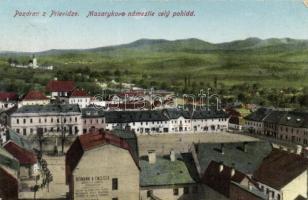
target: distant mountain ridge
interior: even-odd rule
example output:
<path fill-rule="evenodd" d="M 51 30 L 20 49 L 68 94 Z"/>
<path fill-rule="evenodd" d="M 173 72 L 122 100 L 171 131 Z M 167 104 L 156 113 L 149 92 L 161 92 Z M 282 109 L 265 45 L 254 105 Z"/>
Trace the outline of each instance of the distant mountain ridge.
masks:
<path fill-rule="evenodd" d="M 104 52 L 110 52 L 118 50 L 155 51 L 165 52 L 180 51 L 232 51 L 255 50 L 261 51 L 264 50 L 276 51 L 293 50 L 299 50 L 308 49 L 308 40 L 302 40 L 287 38 L 275 38 L 263 39 L 253 37 L 242 40 L 237 40 L 229 42 L 219 43 L 212 43 L 208 42 L 198 39 L 194 38 L 174 40 L 156 39 L 140 39 L 135 41 L 131 43 L 111 46 L 93 48 L 85 49 L 53 49 L 45 51 L 39 52 L 14 52 L 6 51 L 0 52 L 0 55 L 28 55 L 32 54 L 45 55 L 51 55 L 67 53 L 82 53 L 87 52 L 91 53 Z"/>

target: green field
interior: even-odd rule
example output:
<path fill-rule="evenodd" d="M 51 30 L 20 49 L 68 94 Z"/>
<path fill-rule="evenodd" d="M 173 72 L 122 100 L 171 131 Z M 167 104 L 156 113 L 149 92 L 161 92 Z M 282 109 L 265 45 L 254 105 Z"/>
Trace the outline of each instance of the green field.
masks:
<path fill-rule="evenodd" d="M 162 40 L 140 40 L 130 44 L 111 47 L 83 50 L 54 50 L 37 53 L 39 64 L 46 64 L 55 66 L 55 70 L 51 72 L 20 69 L 13 69 L 7 65 L 8 58 L 16 59 L 20 62 L 26 62 L 31 54 L 9 53 L 2 54 L 0 61 L 0 75 L 4 78 L 0 80 L 0 88 L 7 89 L 8 85 L 17 83 L 22 88 L 8 88 L 10 89 L 24 91 L 24 87 L 36 87 L 41 88 L 54 76 L 64 79 L 74 79 L 84 87 L 95 79 L 101 82 L 108 82 L 113 79 L 122 82 L 131 82 L 144 87 L 149 87 L 153 86 L 157 88 L 170 89 L 177 91 L 197 91 L 202 88 L 210 87 L 223 90 L 222 93 L 231 90 L 237 92 L 247 86 L 257 85 L 257 90 L 285 90 L 296 89 L 292 92 L 293 96 L 308 86 L 308 44 L 307 40 L 277 39 L 262 40 L 255 38 L 251 38 L 244 40 L 218 44 L 213 44 L 194 39 L 172 41 Z"/>

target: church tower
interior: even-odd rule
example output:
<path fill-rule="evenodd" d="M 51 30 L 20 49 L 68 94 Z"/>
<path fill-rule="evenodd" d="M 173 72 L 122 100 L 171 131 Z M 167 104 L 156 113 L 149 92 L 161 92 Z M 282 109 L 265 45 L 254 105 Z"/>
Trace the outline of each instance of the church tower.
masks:
<path fill-rule="evenodd" d="M 38 68 L 37 61 L 37 57 L 36 59 L 35 55 L 33 55 L 32 60 L 32 67 L 34 68 Z"/>

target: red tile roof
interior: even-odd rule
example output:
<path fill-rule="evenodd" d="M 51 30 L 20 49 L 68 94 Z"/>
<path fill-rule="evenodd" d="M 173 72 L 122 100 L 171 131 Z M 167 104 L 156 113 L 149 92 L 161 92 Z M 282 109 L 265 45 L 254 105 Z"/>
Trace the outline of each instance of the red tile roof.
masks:
<path fill-rule="evenodd" d="M 32 165 L 36 163 L 37 163 L 37 159 L 34 153 L 19 146 L 13 142 L 11 141 L 10 141 L 4 145 L 4 148 L 19 161 L 20 165 Z"/>
<path fill-rule="evenodd" d="M 46 90 L 50 92 L 70 92 L 74 90 L 75 86 L 75 85 L 74 81 L 66 81 L 56 80 L 53 80 L 49 81 L 46 87 Z"/>
<path fill-rule="evenodd" d="M 14 177 L 4 169 L 1 166 L 0 169 L 0 198 L 5 199 L 12 199 L 17 200 L 18 198 L 18 182 L 16 178 Z"/>
<path fill-rule="evenodd" d="M 94 133 L 90 133 L 79 136 L 73 143 L 69 149 L 66 154 L 66 178 L 67 184 L 70 179 L 71 175 L 78 164 L 84 153 L 86 151 L 108 144 L 116 146 L 120 148 L 128 150 L 132 157 L 135 162 L 136 165 L 139 169 L 138 159 L 134 154 L 132 149 L 128 143 L 123 139 L 109 132 L 105 131 L 98 131 Z"/>
<path fill-rule="evenodd" d="M 267 185 L 278 190 L 282 188 L 287 184 L 293 180 L 306 170 L 308 169 L 308 159 L 300 155 L 277 149 L 273 149 L 271 153 L 265 158 L 260 166 L 256 171 L 253 176 L 255 180 Z"/>
<path fill-rule="evenodd" d="M 18 100 L 18 95 L 16 93 L 12 92 L 0 92 L 0 101 L 5 101 L 9 100 L 10 101 L 14 101 Z"/>
<path fill-rule="evenodd" d="M 73 97 L 89 97 L 89 96 L 86 91 L 78 89 L 75 89 L 71 94 L 70 96 Z"/>
<path fill-rule="evenodd" d="M 25 96 L 23 99 L 24 100 L 48 100 L 48 99 L 42 92 L 38 91 L 29 91 Z"/>
<path fill-rule="evenodd" d="M 248 178 L 245 174 L 239 171 L 235 170 L 235 174 L 231 177 L 231 172 L 232 168 L 225 165 L 223 165 L 223 169 L 221 172 L 219 171 L 220 167 L 221 164 L 217 162 L 213 161 L 211 161 L 202 178 L 202 183 L 206 184 L 207 185 L 219 193 L 229 198 L 230 186 L 231 181 L 238 183 L 240 183 L 246 178 Z"/>
<path fill-rule="evenodd" d="M 227 108 L 226 111 L 228 114 L 234 117 L 241 117 L 241 113 L 236 110 L 231 108 Z"/>

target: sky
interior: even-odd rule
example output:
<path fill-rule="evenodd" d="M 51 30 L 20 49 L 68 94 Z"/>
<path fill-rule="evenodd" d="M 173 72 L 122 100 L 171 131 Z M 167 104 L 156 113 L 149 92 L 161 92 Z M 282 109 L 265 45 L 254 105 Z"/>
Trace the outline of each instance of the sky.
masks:
<path fill-rule="evenodd" d="M 0 51 L 21 51 L 34 52 L 52 49 L 81 49 L 129 43 L 142 38 L 172 40 L 190 38 L 196 38 L 215 43 L 244 39 L 249 37 L 270 38 L 283 38 L 308 39 L 308 7 L 304 6 L 303 0 L 0 0 Z M 195 16 L 189 17 L 123 17 L 86 17 L 89 11 L 105 12 L 107 11 L 128 12 L 135 11 L 152 11 L 156 13 L 166 11 L 174 12 L 179 11 L 194 11 Z M 52 10 L 65 12 L 71 10 L 79 13 L 79 17 L 13 17 L 17 11 L 22 12 L 37 12 L 50 14 Z"/>

